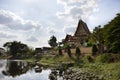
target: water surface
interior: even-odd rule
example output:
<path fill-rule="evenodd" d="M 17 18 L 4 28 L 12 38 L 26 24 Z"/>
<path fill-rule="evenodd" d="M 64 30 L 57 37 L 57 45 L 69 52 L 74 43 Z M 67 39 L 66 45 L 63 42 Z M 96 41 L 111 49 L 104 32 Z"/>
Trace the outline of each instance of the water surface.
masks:
<path fill-rule="evenodd" d="M 49 80 L 49 74 L 51 73 L 51 69 L 47 68 L 42 68 L 44 67 L 33 64 L 23 61 L 17 60 L 0 60 L 0 80 Z"/>

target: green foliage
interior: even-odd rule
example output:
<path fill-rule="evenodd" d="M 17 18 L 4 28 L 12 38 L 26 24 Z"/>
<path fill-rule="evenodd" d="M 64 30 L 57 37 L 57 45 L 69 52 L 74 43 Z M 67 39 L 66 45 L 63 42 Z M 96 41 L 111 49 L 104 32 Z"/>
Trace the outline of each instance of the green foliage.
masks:
<path fill-rule="evenodd" d="M 79 68 L 83 67 L 84 63 L 84 61 L 80 59 L 80 60 L 75 61 L 75 67 L 79 67 Z"/>
<path fill-rule="evenodd" d="M 104 45 L 107 46 L 107 51 L 109 52 L 116 53 L 120 53 L 120 48 L 119 50 L 120 44 L 120 14 L 117 14 L 117 16 L 102 28 L 100 27 L 102 26 L 95 27 L 92 34 L 91 35 L 89 41 L 91 42 L 89 43 L 98 44 L 98 53 L 103 53 L 104 51 Z"/>
<path fill-rule="evenodd" d="M 51 47 L 56 47 L 57 45 L 57 40 L 55 36 L 53 36 L 55 35 L 51 36 L 49 41 L 48 42 Z"/>
<path fill-rule="evenodd" d="M 104 30 L 105 42 L 107 46 L 109 52 L 118 53 L 120 53 L 120 48 L 119 50 L 120 44 L 120 14 L 117 15 L 117 16 L 106 25 L 104 26 Z"/>
<path fill-rule="evenodd" d="M 82 60 L 85 62 L 83 63 L 89 64 L 87 63 L 91 63 L 95 61 L 93 57 L 89 55 L 84 55 L 86 56 L 82 57 Z"/>
<path fill-rule="evenodd" d="M 80 47 L 76 47 L 76 54 L 75 54 L 77 58 L 78 61 L 81 54 L 81 52 L 79 48 Z"/>
<path fill-rule="evenodd" d="M 93 56 L 97 54 L 96 53 L 98 50 L 97 46 L 95 45 L 93 45 L 92 50 L 92 54 Z"/>
<path fill-rule="evenodd" d="M 119 69 L 120 65 L 120 62 L 117 63 L 92 63 L 88 64 L 88 63 L 84 65 L 84 70 L 88 72 L 91 72 L 97 75 L 101 78 L 104 78 L 99 80 L 119 80 L 120 78 L 119 74 L 120 76 L 120 67 Z"/>
<path fill-rule="evenodd" d="M 103 53 L 103 46 L 104 42 L 103 29 L 102 30 L 101 26 L 97 26 L 99 27 L 95 27 L 92 34 L 92 38 L 96 45 L 97 43 L 98 45 L 98 51 L 99 53 Z"/>
<path fill-rule="evenodd" d="M 93 57 L 89 56 L 86 56 L 89 63 L 90 62 L 94 62 L 94 61 Z"/>
<path fill-rule="evenodd" d="M 119 66 L 120 68 L 120 63 L 119 62 L 115 63 L 111 65 L 109 65 L 113 67 L 110 69 L 115 71 L 112 71 L 113 77 L 115 80 L 119 80 L 120 78 L 120 70 Z"/>
<path fill-rule="evenodd" d="M 60 46 L 58 46 L 58 51 L 60 56 L 64 55 L 62 53 L 62 47 Z"/>
<path fill-rule="evenodd" d="M 73 63 L 74 61 L 67 55 L 60 56 L 50 55 L 45 55 L 41 58 L 40 63 L 41 64 L 43 64 L 41 63 L 46 64 L 50 66 L 52 65 L 53 66 L 54 65 L 55 66 L 63 62 L 67 64 L 68 63 Z"/>
<path fill-rule="evenodd" d="M 101 26 L 99 24 L 99 26 L 94 28 L 92 36 L 93 40 L 97 43 L 98 42 L 99 43 L 103 43 L 104 41 L 103 32 Z"/>
<path fill-rule="evenodd" d="M 72 57 L 71 52 L 70 46 L 69 45 L 65 48 L 67 49 L 67 53 L 69 57 Z"/>
<path fill-rule="evenodd" d="M 34 49 L 30 48 L 29 49 L 27 53 L 29 54 L 27 55 L 34 56 L 36 52 L 35 51 Z"/>
<path fill-rule="evenodd" d="M 12 55 L 14 57 L 19 56 L 21 53 L 23 56 L 23 53 L 26 53 L 29 49 L 27 45 L 20 42 L 14 41 L 12 42 L 7 42 L 2 46 L 5 47 L 6 47 L 10 55 Z"/>
<path fill-rule="evenodd" d="M 96 60 L 97 62 L 108 63 L 113 62 L 113 59 L 110 53 L 106 53 L 102 54 L 97 57 L 96 56 Z"/>

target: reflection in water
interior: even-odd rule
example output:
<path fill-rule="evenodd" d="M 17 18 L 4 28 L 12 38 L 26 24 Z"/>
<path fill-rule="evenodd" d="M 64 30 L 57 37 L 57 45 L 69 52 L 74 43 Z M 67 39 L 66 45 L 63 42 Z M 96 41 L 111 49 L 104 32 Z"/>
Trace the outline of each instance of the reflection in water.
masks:
<path fill-rule="evenodd" d="M 51 70 L 49 69 L 44 69 L 42 66 L 33 64 L 31 63 L 29 63 L 22 61 L 6 60 L 0 60 L 0 80 L 49 80 L 49 75 L 51 72 Z"/>
<path fill-rule="evenodd" d="M 14 77 L 18 75 L 18 76 L 27 72 L 29 69 L 30 68 L 28 63 L 19 61 L 7 61 L 6 70 L 3 70 L 2 73 L 7 76 L 11 76 Z"/>

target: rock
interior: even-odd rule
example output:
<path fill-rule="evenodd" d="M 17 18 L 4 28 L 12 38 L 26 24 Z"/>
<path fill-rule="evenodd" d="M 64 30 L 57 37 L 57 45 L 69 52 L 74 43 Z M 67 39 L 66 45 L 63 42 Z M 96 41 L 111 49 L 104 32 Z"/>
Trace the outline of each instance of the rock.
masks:
<path fill-rule="evenodd" d="M 55 76 L 55 75 L 51 73 L 49 76 L 49 79 L 52 80 L 57 80 L 57 76 Z"/>
<path fill-rule="evenodd" d="M 65 78 L 62 80 L 70 80 L 68 79 L 73 80 L 104 80 L 104 78 L 103 77 L 99 77 L 98 75 L 91 73 L 93 72 L 87 72 L 85 69 L 85 71 L 81 69 L 75 68 L 71 68 L 67 70 L 66 69 L 66 73 L 65 71 L 63 78 Z"/>

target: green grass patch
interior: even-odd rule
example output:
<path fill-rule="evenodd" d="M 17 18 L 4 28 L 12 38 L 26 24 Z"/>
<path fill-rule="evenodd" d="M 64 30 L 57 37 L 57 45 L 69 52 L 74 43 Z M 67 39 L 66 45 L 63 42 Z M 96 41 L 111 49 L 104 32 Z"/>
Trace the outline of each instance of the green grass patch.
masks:
<path fill-rule="evenodd" d="M 36 59 L 34 57 L 30 58 L 24 59 L 25 61 L 30 62 L 34 62 Z"/>
<path fill-rule="evenodd" d="M 60 56 L 48 55 L 44 55 L 39 62 L 40 63 L 53 64 L 57 65 L 58 64 L 62 62 L 73 62 L 75 61 L 70 58 L 69 57 L 68 55 Z"/>
<path fill-rule="evenodd" d="M 104 77 L 104 80 L 119 80 L 120 78 L 120 62 L 115 62 L 117 63 L 94 63 L 84 64 L 83 68 L 87 71 L 90 72 L 91 72 L 97 75 Z"/>

